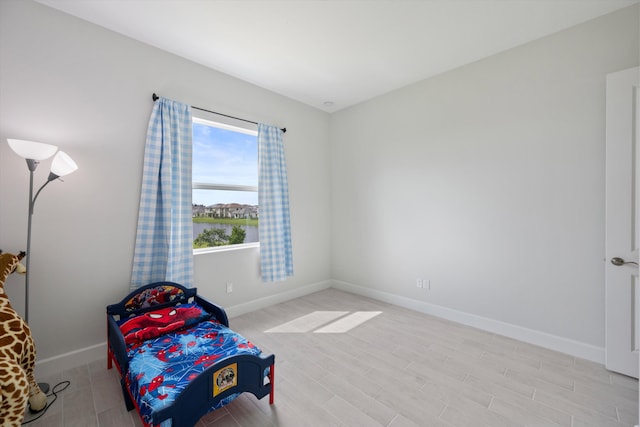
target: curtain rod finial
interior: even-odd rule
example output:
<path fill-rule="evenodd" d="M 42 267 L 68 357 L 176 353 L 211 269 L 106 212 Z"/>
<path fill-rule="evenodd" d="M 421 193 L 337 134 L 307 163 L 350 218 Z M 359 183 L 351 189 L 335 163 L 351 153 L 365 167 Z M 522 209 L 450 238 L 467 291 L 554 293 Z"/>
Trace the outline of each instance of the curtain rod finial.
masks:
<path fill-rule="evenodd" d="M 152 98 L 154 102 L 158 99 L 160 98 L 155 94 L 157 93 L 153 93 L 152 96 Z"/>

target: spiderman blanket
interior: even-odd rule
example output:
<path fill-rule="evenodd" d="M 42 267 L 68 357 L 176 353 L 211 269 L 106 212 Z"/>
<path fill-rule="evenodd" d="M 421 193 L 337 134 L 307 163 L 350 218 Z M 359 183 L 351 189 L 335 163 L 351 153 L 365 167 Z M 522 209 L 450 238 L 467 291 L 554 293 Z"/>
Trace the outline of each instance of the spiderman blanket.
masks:
<path fill-rule="evenodd" d="M 246 339 L 213 319 L 209 319 L 210 315 L 196 304 L 184 304 L 147 313 L 118 322 L 127 344 L 127 353 L 129 360 L 129 368 L 126 379 L 127 386 L 138 406 L 141 417 L 147 425 L 152 425 L 151 414 L 172 404 L 175 399 L 189 383 L 193 379 L 218 360 L 225 357 L 240 354 L 260 355 L 261 351 Z M 228 372 L 220 372 L 217 376 L 218 386 L 223 390 L 226 384 L 231 384 L 235 381 L 233 369 Z M 211 410 L 216 409 L 232 401 L 238 395 L 230 395 Z"/>

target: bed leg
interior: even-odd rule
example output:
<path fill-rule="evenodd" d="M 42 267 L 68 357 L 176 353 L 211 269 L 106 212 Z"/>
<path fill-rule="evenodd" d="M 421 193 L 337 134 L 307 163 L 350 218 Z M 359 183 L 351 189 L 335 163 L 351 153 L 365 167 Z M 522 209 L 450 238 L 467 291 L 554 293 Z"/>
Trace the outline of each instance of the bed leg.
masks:
<path fill-rule="evenodd" d="M 107 317 L 107 369 L 111 369 L 112 367 L 112 353 L 109 338 L 109 334 L 108 315 Z"/>
<path fill-rule="evenodd" d="M 135 405 L 130 395 L 126 385 L 123 377 L 120 382 L 125 402 L 125 404 L 127 411 L 131 411 L 131 410 L 135 409 Z"/>
<path fill-rule="evenodd" d="M 272 364 L 270 368 L 269 375 L 269 379 L 271 387 L 269 399 L 269 404 L 273 405 L 274 401 L 274 372 L 275 364 Z"/>

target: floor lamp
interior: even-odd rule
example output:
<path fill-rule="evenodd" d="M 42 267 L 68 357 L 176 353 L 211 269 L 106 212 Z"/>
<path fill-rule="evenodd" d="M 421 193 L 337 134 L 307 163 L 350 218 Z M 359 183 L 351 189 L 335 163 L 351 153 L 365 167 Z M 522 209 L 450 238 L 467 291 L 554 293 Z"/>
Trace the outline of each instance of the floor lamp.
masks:
<path fill-rule="evenodd" d="M 29 301 L 29 283 L 31 251 L 31 241 L 32 219 L 35 203 L 38 196 L 45 186 L 52 181 L 69 174 L 73 172 L 78 168 L 75 162 L 65 153 L 61 151 L 57 151 L 57 147 L 53 145 L 30 141 L 11 139 L 7 139 L 10 148 L 17 154 L 26 159 L 30 174 L 29 187 L 28 226 L 27 235 L 25 288 L 25 303 L 24 320 L 28 325 Z M 34 173 L 40 161 L 51 157 L 55 152 L 55 156 L 52 161 L 49 175 L 46 182 L 39 189 L 33 196 L 33 183 Z M 39 384 L 43 392 L 47 393 L 49 388 L 48 384 L 40 383 Z"/>

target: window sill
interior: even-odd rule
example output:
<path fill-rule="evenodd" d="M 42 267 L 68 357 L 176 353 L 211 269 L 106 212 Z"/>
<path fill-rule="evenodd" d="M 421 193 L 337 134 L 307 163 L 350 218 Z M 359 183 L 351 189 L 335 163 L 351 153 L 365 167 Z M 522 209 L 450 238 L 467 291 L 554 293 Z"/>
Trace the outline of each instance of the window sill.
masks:
<path fill-rule="evenodd" d="M 260 248 L 260 243 L 258 242 L 251 243 L 232 245 L 195 249 L 193 251 L 193 255 L 195 256 L 203 254 L 226 252 L 234 251 L 243 250 L 254 248 Z"/>

